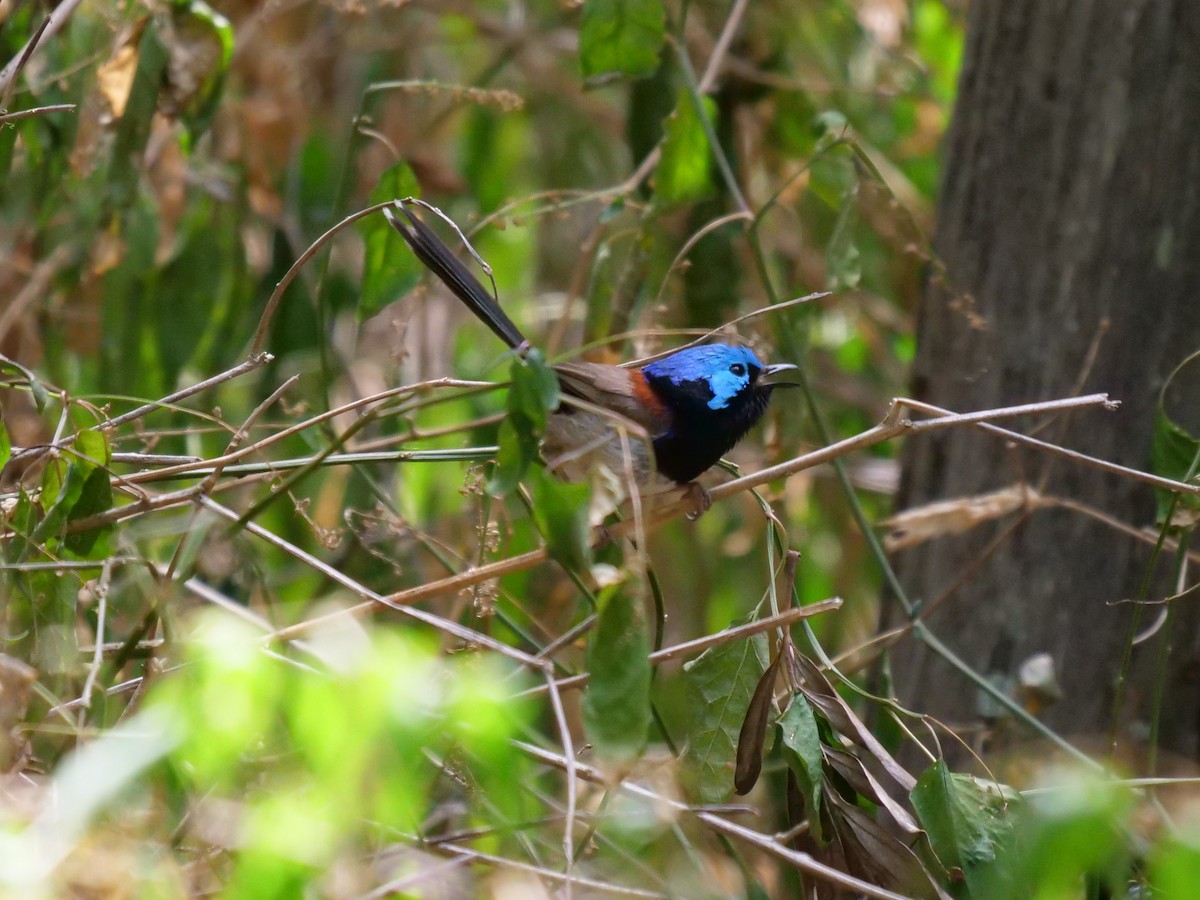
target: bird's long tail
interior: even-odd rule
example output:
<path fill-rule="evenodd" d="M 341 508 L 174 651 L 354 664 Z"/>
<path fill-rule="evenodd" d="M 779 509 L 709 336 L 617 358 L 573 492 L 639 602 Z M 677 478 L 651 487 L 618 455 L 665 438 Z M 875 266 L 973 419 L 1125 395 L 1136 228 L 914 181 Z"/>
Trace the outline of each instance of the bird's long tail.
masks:
<path fill-rule="evenodd" d="M 384 215 L 402 236 L 422 263 L 434 274 L 481 320 L 508 346 L 515 349 L 526 343 L 525 337 L 499 305 L 495 298 L 453 253 L 434 231 L 401 202 L 397 202 L 393 208 L 384 208 Z"/>

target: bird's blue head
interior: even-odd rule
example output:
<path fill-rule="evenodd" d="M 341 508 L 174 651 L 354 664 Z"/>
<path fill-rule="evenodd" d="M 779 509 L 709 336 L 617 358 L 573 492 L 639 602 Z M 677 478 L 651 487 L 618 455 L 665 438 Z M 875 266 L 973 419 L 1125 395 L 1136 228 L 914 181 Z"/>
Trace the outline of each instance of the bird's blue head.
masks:
<path fill-rule="evenodd" d="M 781 383 L 778 378 L 797 367 L 789 365 L 765 365 L 749 347 L 720 344 L 711 344 L 684 349 L 647 365 L 642 370 L 647 382 L 670 413 L 671 422 L 667 430 L 654 441 L 660 471 L 680 482 L 690 481 L 717 461 L 755 424 L 765 411 L 773 389 Z"/>
<path fill-rule="evenodd" d="M 665 392 L 692 401 L 688 405 L 699 403 L 714 411 L 726 409 L 740 397 L 747 393 L 767 368 L 749 347 L 720 344 L 712 344 L 687 348 L 645 366 L 643 372 L 654 386 Z"/>

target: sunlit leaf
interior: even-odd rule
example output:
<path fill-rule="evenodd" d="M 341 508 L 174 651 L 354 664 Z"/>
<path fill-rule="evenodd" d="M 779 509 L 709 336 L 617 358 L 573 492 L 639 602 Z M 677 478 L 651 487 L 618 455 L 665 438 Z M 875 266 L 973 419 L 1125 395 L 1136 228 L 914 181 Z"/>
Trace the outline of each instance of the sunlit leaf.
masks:
<path fill-rule="evenodd" d="M 674 110 L 664 123 L 665 138 L 662 147 L 662 154 L 654 179 L 655 197 L 666 205 L 691 201 L 704 197 L 712 191 L 711 169 L 712 165 L 712 153 L 700 115 L 691 96 L 685 92 L 680 92 Z M 711 120 L 715 117 L 715 103 L 705 96 L 702 101 L 706 116 Z"/>
<path fill-rule="evenodd" d="M 650 697 L 651 669 L 648 656 L 651 649 L 641 599 L 620 584 L 602 591 L 599 600 L 598 623 L 588 641 L 587 664 L 590 675 L 583 703 L 584 722 L 588 737 L 596 749 L 597 755 L 609 765 L 622 767 L 635 760 L 644 747 L 651 718 Z"/>
<path fill-rule="evenodd" d="M 945 3 L 935 0 L 917 0 L 912 7 L 912 29 L 916 49 L 925 65 L 932 73 L 931 82 L 938 99 L 942 101 L 944 108 L 948 108 L 954 97 L 963 54 L 963 37 L 961 27 Z"/>
<path fill-rule="evenodd" d="M 665 17 L 662 0 L 585 0 L 579 41 L 581 73 L 585 79 L 592 80 L 614 75 L 638 77 L 648 76 L 656 70 L 665 38 Z"/>
<path fill-rule="evenodd" d="M 1059 772 L 1052 787 L 1034 796 L 1019 807 L 1013 829 L 1015 836 L 1010 847 L 997 847 L 997 862 L 986 871 L 990 896 L 1015 900 L 1027 897 L 1075 897 L 1085 875 L 1106 886 L 1111 896 L 1122 893 L 1129 877 L 1132 852 L 1125 838 L 1133 798 L 1128 787 L 1099 779 L 1094 773 Z"/>

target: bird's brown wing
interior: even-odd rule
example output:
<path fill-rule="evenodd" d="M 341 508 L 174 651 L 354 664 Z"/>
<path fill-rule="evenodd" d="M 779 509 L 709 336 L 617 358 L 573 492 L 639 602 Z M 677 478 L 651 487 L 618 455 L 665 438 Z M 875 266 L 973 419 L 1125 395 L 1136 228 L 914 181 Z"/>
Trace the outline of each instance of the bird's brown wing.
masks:
<path fill-rule="evenodd" d="M 643 427 L 652 438 L 662 432 L 664 426 L 662 404 L 650 393 L 640 370 L 587 362 L 567 362 L 554 366 L 564 393 L 599 407 L 611 410 Z"/>

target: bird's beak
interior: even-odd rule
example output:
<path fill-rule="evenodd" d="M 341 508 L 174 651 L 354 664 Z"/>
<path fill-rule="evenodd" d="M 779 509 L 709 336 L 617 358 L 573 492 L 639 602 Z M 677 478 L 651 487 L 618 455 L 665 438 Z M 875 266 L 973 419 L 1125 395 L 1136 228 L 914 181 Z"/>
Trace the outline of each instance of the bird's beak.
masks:
<path fill-rule="evenodd" d="M 800 371 L 797 365 L 790 364 L 775 364 L 764 367 L 757 381 L 758 385 L 775 387 L 782 386 L 798 386 L 800 382 Z"/>

